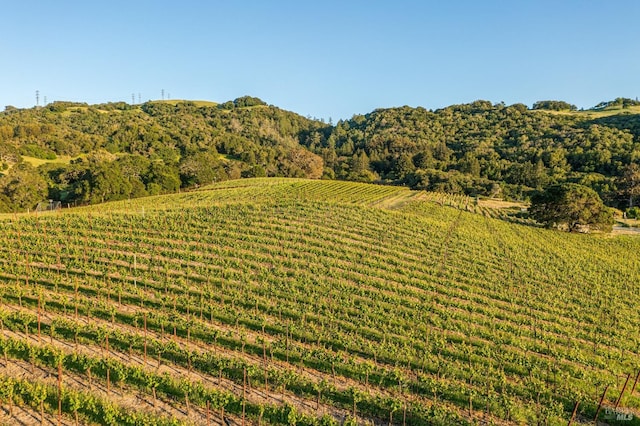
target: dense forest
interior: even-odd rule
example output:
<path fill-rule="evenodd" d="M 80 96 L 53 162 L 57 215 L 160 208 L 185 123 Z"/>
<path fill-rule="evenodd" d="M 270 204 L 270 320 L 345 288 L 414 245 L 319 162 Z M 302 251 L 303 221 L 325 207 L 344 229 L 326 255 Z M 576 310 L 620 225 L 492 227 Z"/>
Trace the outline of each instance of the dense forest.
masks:
<path fill-rule="evenodd" d="M 634 206 L 640 197 L 640 102 L 624 98 L 598 104 L 590 111 L 577 111 L 575 106 L 561 101 L 539 101 L 530 108 L 523 104 L 508 105 L 481 101 L 434 110 L 408 107 L 381 109 L 334 123 L 304 117 L 269 105 L 257 98 L 247 96 L 220 104 L 183 101 L 88 105 L 83 103 L 55 102 L 39 108 L 19 109 L 8 106 L 0 115 L 0 211 L 23 211 L 34 208 L 41 200 L 60 200 L 64 205 L 92 203 L 179 191 L 223 180 L 245 177 L 275 176 L 338 179 L 409 186 L 413 188 L 481 196 L 527 199 L 536 191 L 564 182 L 577 183 L 594 189 L 608 205 L 624 208 Z M 603 114 L 614 108 L 616 113 Z"/>

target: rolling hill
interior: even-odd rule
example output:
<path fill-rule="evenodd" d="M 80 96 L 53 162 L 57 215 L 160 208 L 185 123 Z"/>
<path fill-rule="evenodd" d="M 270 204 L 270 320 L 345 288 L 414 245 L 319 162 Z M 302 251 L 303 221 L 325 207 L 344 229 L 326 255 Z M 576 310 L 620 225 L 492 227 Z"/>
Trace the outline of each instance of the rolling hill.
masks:
<path fill-rule="evenodd" d="M 180 194 L 154 196 L 45 213 L 0 216 L 0 352 L 0 423 L 38 423 L 40 419 L 67 424 L 286 424 L 290 425 L 567 424 L 577 404 L 574 424 L 593 422 L 601 396 L 605 400 L 598 418 L 633 417 L 623 424 L 639 424 L 640 312 L 640 238 L 568 234 L 497 220 L 491 208 L 475 206 L 471 198 L 351 182 L 264 178 L 227 181 Z"/>
<path fill-rule="evenodd" d="M 400 185 L 422 190 L 523 200 L 555 184 L 576 183 L 594 189 L 608 206 L 626 210 L 636 205 L 640 186 L 640 102 L 625 97 L 602 103 L 587 111 L 576 111 L 564 101 L 541 101 L 530 108 L 523 104 L 508 105 L 481 100 L 434 110 L 409 106 L 379 109 L 338 122 L 319 120 L 280 109 L 257 98 L 246 96 L 222 103 L 183 100 L 155 101 L 132 105 L 122 102 L 92 105 L 69 102 L 56 102 L 30 109 L 7 108 L 0 113 L 0 212 L 25 212 L 44 200 L 52 199 L 67 204 L 92 204 L 153 195 L 172 193 L 230 179 L 264 177 L 321 178 Z"/>

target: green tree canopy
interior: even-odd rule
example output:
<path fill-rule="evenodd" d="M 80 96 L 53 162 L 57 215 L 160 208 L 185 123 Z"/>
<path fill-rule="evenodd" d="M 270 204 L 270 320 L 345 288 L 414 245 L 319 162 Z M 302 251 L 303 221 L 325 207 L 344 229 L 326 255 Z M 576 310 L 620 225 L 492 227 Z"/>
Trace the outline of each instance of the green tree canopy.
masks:
<path fill-rule="evenodd" d="M 180 173 L 180 177 L 184 186 L 205 185 L 214 182 L 218 177 L 221 170 L 221 164 L 216 154 L 210 151 L 199 151 L 184 157 L 181 161 L 179 169 Z"/>
<path fill-rule="evenodd" d="M 7 175 L 0 178 L 0 195 L 0 208 L 4 211 L 23 211 L 34 208 L 39 202 L 47 199 L 47 182 L 37 172 L 33 167 L 26 163 L 19 163 L 12 168 Z"/>
<path fill-rule="evenodd" d="M 628 207 L 634 207 L 634 202 L 640 195 L 640 165 L 633 163 L 625 168 L 623 175 L 619 178 L 618 182 L 621 194 L 628 199 Z"/>
<path fill-rule="evenodd" d="M 573 111 L 577 109 L 577 107 L 564 101 L 550 100 L 545 100 L 543 101 L 539 101 L 534 103 L 532 109 L 537 110 L 541 109 L 544 110 L 557 110 L 555 111 L 569 110 Z"/>
<path fill-rule="evenodd" d="M 535 194 L 532 198 L 530 213 L 536 220 L 549 226 L 567 230 L 570 232 L 582 230 L 600 230 L 606 232 L 611 232 L 613 219 L 611 210 L 606 207 L 595 191 L 582 185 L 571 183 L 550 186 L 544 191 Z"/>

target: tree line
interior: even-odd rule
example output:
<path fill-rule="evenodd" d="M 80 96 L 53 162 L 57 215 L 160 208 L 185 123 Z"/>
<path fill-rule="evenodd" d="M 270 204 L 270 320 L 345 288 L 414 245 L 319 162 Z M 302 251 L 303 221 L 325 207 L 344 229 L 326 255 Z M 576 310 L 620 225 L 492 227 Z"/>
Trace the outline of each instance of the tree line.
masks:
<path fill-rule="evenodd" d="M 124 103 L 92 105 L 64 102 L 57 102 L 43 108 L 22 110 L 11 108 L 0 114 L 0 167 L 5 174 L 0 179 L 0 211 L 23 211 L 46 199 L 58 200 L 64 203 L 95 203 L 142 196 L 176 192 L 182 188 L 192 188 L 224 180 L 245 177 L 277 176 L 319 178 L 323 172 L 323 160 L 299 144 L 300 134 L 322 128 L 326 125 L 268 105 L 256 98 L 246 97 L 212 107 L 199 107 L 191 102 L 168 103 L 150 102 L 137 107 Z M 35 168 L 22 159 L 26 156 L 49 161 Z M 64 156 L 72 158 L 67 162 L 54 161 Z"/>
<path fill-rule="evenodd" d="M 593 189 L 609 206 L 626 207 L 636 206 L 640 188 L 640 115 L 628 113 L 594 118 L 576 111 L 574 106 L 562 101 L 538 101 L 531 109 L 522 104 L 507 105 L 480 101 L 433 110 L 405 107 L 382 109 L 329 124 L 276 108 L 257 98 L 247 96 L 217 105 L 199 105 L 193 102 L 151 102 L 134 106 L 123 102 L 94 105 L 58 101 L 41 108 L 19 109 L 8 107 L 0 115 L 0 167 L 5 175 L 0 178 L 0 211 L 22 211 L 47 198 L 69 203 L 92 203 L 171 192 L 227 179 L 267 176 L 302 177 L 377 182 L 452 193 L 525 199 L 552 185 L 575 183 Z M 598 108 L 635 106 L 637 102 L 623 98 L 599 104 Z M 23 158 L 41 159 L 39 167 L 28 165 Z"/>
<path fill-rule="evenodd" d="M 576 183 L 593 189 L 610 205 L 625 207 L 636 204 L 633 193 L 638 193 L 640 149 L 640 115 L 626 114 L 595 118 L 580 113 L 554 114 L 540 108 L 533 110 L 522 104 L 508 105 L 477 101 L 469 104 L 455 105 L 435 111 L 408 107 L 381 109 L 337 123 L 324 141 L 317 133 L 304 142 L 311 150 L 321 156 L 336 178 L 366 181 L 380 181 L 409 186 L 413 188 L 471 195 L 496 196 L 515 199 L 527 199 L 536 192 L 555 184 Z"/>

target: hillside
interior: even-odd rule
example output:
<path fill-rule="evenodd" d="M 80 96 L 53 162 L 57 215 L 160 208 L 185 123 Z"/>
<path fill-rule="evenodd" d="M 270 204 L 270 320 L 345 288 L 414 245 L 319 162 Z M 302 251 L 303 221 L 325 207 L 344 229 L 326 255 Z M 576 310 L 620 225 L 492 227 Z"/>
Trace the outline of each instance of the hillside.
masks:
<path fill-rule="evenodd" d="M 491 208 L 473 206 L 471 199 L 370 184 L 296 179 L 248 179 L 218 183 L 192 192 L 135 199 L 47 213 L 0 217 L 0 312 L 1 326 L 0 422 L 13 423 L 9 411 L 33 424 L 43 418 L 56 421 L 60 398 L 64 424 L 207 424 L 263 424 L 318 425 L 357 424 L 567 424 L 577 401 L 576 423 L 591 422 L 604 391 L 606 407 L 613 407 L 629 379 L 617 411 L 635 416 L 628 424 L 638 424 L 640 389 L 635 382 L 640 364 L 640 258 L 640 239 L 566 234 L 494 219 Z M 602 410 L 600 420 L 612 414 Z"/>
<path fill-rule="evenodd" d="M 42 108 L 18 109 L 9 107 L 0 114 L 0 169 L 5 176 L 0 177 L 0 212 L 24 212 L 49 199 L 66 204 L 88 204 L 176 192 L 239 177 L 287 177 L 332 179 L 402 185 L 415 189 L 520 200 L 557 183 L 576 183 L 593 188 L 608 205 L 624 210 L 638 204 L 640 189 L 640 102 L 622 97 L 582 112 L 562 101 L 540 101 L 531 109 L 522 104 L 507 105 L 481 101 L 434 110 L 406 107 L 380 109 L 333 124 L 284 110 L 247 96 L 218 104 L 204 101 L 155 101 L 133 106 L 123 102 L 95 105 L 57 101 Z"/>
<path fill-rule="evenodd" d="M 313 151 L 323 156 L 326 164 L 337 170 L 336 176 L 345 179 L 367 181 L 378 179 L 419 189 L 475 195 L 497 195 L 514 199 L 525 199 L 532 191 L 557 183 L 572 182 L 591 187 L 611 205 L 622 205 L 624 189 L 620 178 L 640 157 L 640 118 L 635 107 L 589 111 L 532 110 L 521 104 L 507 106 L 486 101 L 477 101 L 469 104 L 455 105 L 434 111 L 408 107 L 381 109 L 337 123 L 326 142 Z M 335 156 L 331 152 L 330 147 L 335 147 Z"/>
<path fill-rule="evenodd" d="M 328 125 L 266 104 L 261 100 L 247 96 L 220 104 L 202 101 L 152 101 L 139 105 L 130 105 L 122 102 L 96 105 L 66 102 L 56 102 L 42 108 L 26 109 L 9 108 L 0 114 L 0 168 L 6 175 L 0 182 L 0 212 L 32 210 L 42 200 L 52 199 L 65 204 L 91 204 L 134 197 L 178 192 L 182 188 L 192 188 L 218 181 L 247 177 L 278 176 L 320 178 L 323 172 L 322 159 L 302 147 L 299 141 L 311 131 L 323 131 Z M 15 185 L 29 190 L 16 192 Z"/>

